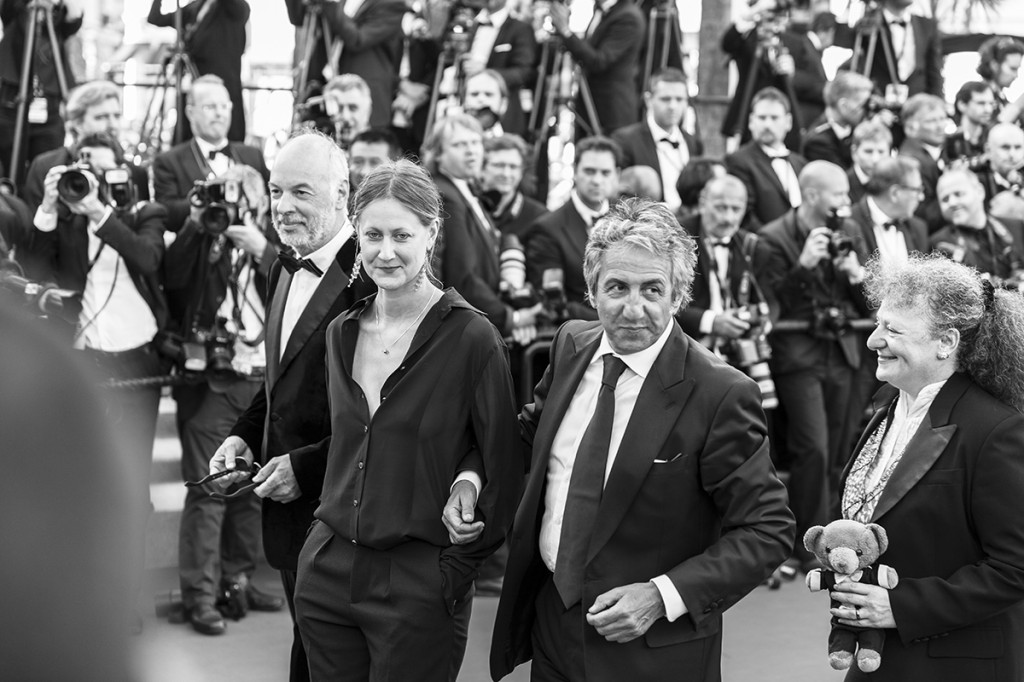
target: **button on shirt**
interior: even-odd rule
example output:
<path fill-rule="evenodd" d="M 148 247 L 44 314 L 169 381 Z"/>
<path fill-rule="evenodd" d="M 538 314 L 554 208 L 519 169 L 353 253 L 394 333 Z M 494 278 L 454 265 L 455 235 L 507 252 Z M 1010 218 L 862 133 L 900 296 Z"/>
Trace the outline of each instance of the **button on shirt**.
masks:
<path fill-rule="evenodd" d="M 885 227 L 886 223 L 891 223 L 891 219 L 886 213 L 882 211 L 871 197 L 867 197 L 866 201 L 873 225 L 873 231 L 878 247 L 880 258 L 885 262 L 891 264 L 907 263 L 909 256 L 904 234 L 894 226 Z"/>
<path fill-rule="evenodd" d="M 280 348 L 282 358 L 288 342 L 297 322 L 323 279 L 304 269 L 300 269 L 292 275 L 282 316 Z M 354 228 L 347 220 L 334 237 L 307 257 L 317 265 L 321 271 L 326 273 L 336 259 L 338 253 L 346 241 L 353 236 Z"/>
<path fill-rule="evenodd" d="M 676 186 L 680 173 L 689 161 L 689 152 L 680 129 L 676 126 L 670 131 L 661 128 L 654 120 L 653 115 L 648 115 L 647 123 L 656 145 L 659 163 L 659 173 L 662 179 L 664 203 L 674 212 L 680 208 L 681 202 Z"/>
<path fill-rule="evenodd" d="M 627 367 L 617 382 L 615 390 L 615 416 L 613 421 L 605 473 L 605 485 L 612 470 L 625 431 L 643 384 L 655 361 L 667 342 L 673 328 L 670 324 L 652 346 L 642 351 L 627 355 L 615 353 L 608 340 L 607 335 L 603 335 L 596 352 L 584 373 L 553 441 L 547 469 L 547 482 L 539 541 L 540 554 L 547 568 L 554 572 L 568 490 L 577 451 L 587 426 L 595 410 L 603 373 L 603 355 L 611 353 L 619 356 Z M 682 599 L 668 577 L 663 575 L 652 579 L 665 601 L 668 621 L 674 620 L 686 612 Z"/>

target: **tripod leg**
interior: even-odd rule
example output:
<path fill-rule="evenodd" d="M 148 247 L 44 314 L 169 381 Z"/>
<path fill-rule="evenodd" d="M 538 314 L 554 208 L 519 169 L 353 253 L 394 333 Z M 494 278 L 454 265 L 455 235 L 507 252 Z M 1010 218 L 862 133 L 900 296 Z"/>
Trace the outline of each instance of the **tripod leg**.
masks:
<path fill-rule="evenodd" d="M 600 122 L 597 115 L 596 108 L 586 77 L 583 73 L 581 68 L 578 65 L 575 70 L 575 77 L 579 85 L 580 93 L 580 98 L 584 105 L 584 109 L 590 124 L 591 134 L 596 135 L 601 135 L 602 133 Z"/>
<path fill-rule="evenodd" d="M 650 9 L 648 20 L 645 44 L 647 46 L 645 52 L 645 60 L 641 86 L 641 92 L 647 91 L 650 83 L 650 79 L 653 73 L 655 41 L 655 37 L 658 13 L 658 8 L 655 6 Z"/>
<path fill-rule="evenodd" d="M 532 133 L 537 130 L 538 124 L 538 117 L 543 107 L 537 105 L 541 103 L 546 92 L 545 81 L 547 74 L 548 60 L 550 59 L 551 41 L 549 40 L 542 44 L 541 51 L 537 73 L 537 79 L 534 88 L 534 106 L 530 113 L 527 125 L 527 131 Z"/>
<path fill-rule="evenodd" d="M 62 100 L 66 102 L 69 92 L 69 86 L 60 48 L 60 44 L 54 27 L 52 13 L 46 12 L 44 16 L 55 69 L 57 75 L 60 92 Z"/>
<path fill-rule="evenodd" d="M 741 105 L 736 123 L 738 129 L 732 132 L 733 135 L 738 133 L 742 138 L 747 127 L 747 121 L 750 111 L 751 103 L 754 93 L 753 91 L 760 62 L 764 50 L 758 45 L 752 57 L 742 95 Z"/>
<path fill-rule="evenodd" d="M 12 183 L 17 187 L 22 165 L 22 155 L 24 151 L 27 123 L 27 111 L 29 99 L 29 88 L 31 83 L 37 33 L 39 12 L 45 10 L 33 10 L 30 14 L 26 33 L 16 115 L 15 130 L 11 158 L 9 164 L 9 175 Z"/>

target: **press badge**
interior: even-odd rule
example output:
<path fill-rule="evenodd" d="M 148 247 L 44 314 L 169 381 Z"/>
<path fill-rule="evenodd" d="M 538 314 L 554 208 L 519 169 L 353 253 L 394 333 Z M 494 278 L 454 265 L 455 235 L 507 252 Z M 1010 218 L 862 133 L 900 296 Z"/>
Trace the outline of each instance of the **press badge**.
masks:
<path fill-rule="evenodd" d="M 28 112 L 28 122 L 31 124 L 45 124 L 48 120 L 48 103 L 46 97 L 34 97 L 30 104 Z"/>

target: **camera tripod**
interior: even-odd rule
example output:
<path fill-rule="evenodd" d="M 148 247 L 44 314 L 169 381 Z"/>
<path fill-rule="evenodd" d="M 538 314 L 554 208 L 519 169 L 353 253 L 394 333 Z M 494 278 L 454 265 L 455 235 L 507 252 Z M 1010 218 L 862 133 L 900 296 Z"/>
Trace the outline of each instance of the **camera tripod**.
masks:
<path fill-rule="evenodd" d="M 880 8 L 869 5 L 868 9 L 857 28 L 851 61 L 852 68 L 857 69 L 861 56 L 865 57 L 859 72 L 870 78 L 876 51 L 884 21 Z M 889 84 L 897 84 L 901 82 L 898 75 L 897 63 L 891 41 L 883 38 L 881 44 L 886 66 Z M 909 24 L 905 30 L 912 30 Z"/>
<path fill-rule="evenodd" d="M 737 124 L 740 128 L 739 133 L 742 137 L 746 134 L 748 118 L 750 111 L 759 69 L 765 61 L 774 61 L 772 51 L 777 55 L 786 49 L 777 34 L 768 40 L 758 36 L 756 47 L 749 66 L 740 102 L 741 102 Z M 792 119 L 792 131 L 801 131 L 803 127 L 792 78 L 788 76 L 779 75 L 783 82 L 783 89 L 790 102 L 790 108 Z"/>
<path fill-rule="evenodd" d="M 651 75 L 670 66 L 682 68 L 681 50 L 682 38 L 679 22 L 678 10 L 674 0 L 657 0 L 649 12 L 645 45 L 644 69 L 642 75 L 642 91 L 648 91 Z"/>
<path fill-rule="evenodd" d="M 299 106 L 308 95 L 311 64 L 318 46 L 322 45 L 327 60 L 331 60 L 333 53 L 332 46 L 336 43 L 327 18 L 324 16 L 322 2 L 307 2 L 305 4 L 305 13 L 296 44 L 301 50 L 301 57 L 297 65 L 293 89 L 293 97 L 295 105 L 294 115 L 295 123 L 299 120 Z"/>
<path fill-rule="evenodd" d="M 554 40 L 543 43 L 538 70 L 538 78 L 534 88 L 534 101 L 543 103 L 532 110 L 528 124 L 528 130 L 537 131 L 537 142 L 542 143 L 557 126 L 562 112 L 567 111 L 573 114 L 578 129 L 586 136 L 598 135 L 602 133 L 594 101 L 587 80 L 580 67 L 561 43 L 552 47 Z M 583 112 L 578 112 L 573 92 L 573 84 L 578 84 L 578 97 L 584 108 Z"/>
<path fill-rule="evenodd" d="M 194 79 L 198 77 L 198 70 L 185 49 L 183 18 L 180 0 L 177 0 L 174 21 L 176 37 L 172 51 L 163 59 L 160 72 L 154 85 L 153 93 L 146 107 L 144 117 L 141 123 L 139 142 L 135 152 L 136 162 L 141 161 L 145 157 L 151 158 L 162 151 L 168 110 L 168 94 L 173 93 L 175 100 L 174 108 L 177 114 L 171 140 L 173 146 L 185 140 L 187 122 L 184 113 L 185 99 L 183 89 L 187 79 Z"/>
<path fill-rule="evenodd" d="M 25 142 L 29 102 L 32 95 L 29 90 L 33 81 L 36 41 L 41 22 L 45 27 L 47 38 L 50 46 L 62 101 L 66 101 L 69 89 L 67 77 L 59 42 L 53 23 L 52 3 L 46 0 L 31 0 L 26 7 L 29 12 L 23 56 L 17 103 L 14 137 L 9 169 L 11 182 L 16 186 L 20 175 Z"/>

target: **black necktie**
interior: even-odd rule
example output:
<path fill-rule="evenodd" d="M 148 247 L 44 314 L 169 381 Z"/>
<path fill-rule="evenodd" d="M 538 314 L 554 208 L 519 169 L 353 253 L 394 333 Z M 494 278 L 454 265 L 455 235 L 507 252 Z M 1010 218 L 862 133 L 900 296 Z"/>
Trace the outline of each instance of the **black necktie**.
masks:
<path fill-rule="evenodd" d="M 323 276 L 323 271 L 311 260 L 294 256 L 283 250 L 278 253 L 278 258 L 281 262 L 283 267 L 293 276 L 299 270 L 303 268 L 318 278 Z"/>
<path fill-rule="evenodd" d="M 615 386 L 626 365 L 621 359 L 609 353 L 603 356 L 604 367 L 602 382 L 599 390 L 596 409 L 580 443 L 573 466 L 564 512 L 554 575 L 554 583 L 564 604 L 567 609 L 581 600 L 586 555 L 603 491 L 606 467 L 609 451 L 615 408 Z"/>
<path fill-rule="evenodd" d="M 222 148 L 210 150 L 208 153 L 208 157 L 211 161 L 215 159 L 217 155 L 223 154 L 226 155 L 226 147 L 222 147 Z"/>
<path fill-rule="evenodd" d="M 670 144 L 674 149 L 678 149 L 680 145 L 679 142 L 666 137 L 661 139 L 660 142 Z"/>

